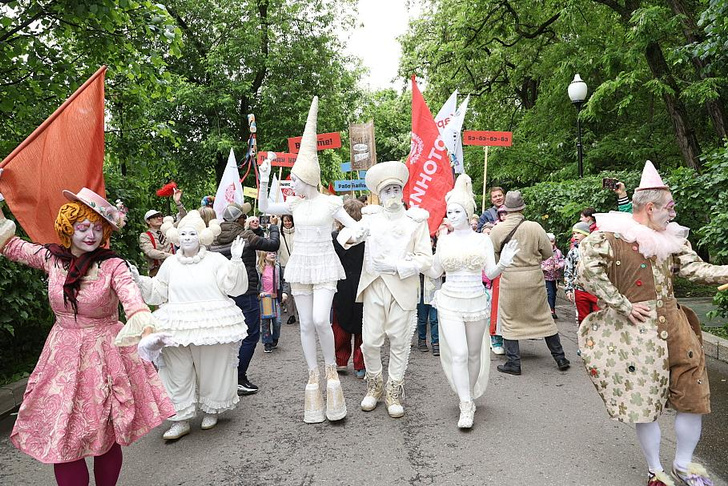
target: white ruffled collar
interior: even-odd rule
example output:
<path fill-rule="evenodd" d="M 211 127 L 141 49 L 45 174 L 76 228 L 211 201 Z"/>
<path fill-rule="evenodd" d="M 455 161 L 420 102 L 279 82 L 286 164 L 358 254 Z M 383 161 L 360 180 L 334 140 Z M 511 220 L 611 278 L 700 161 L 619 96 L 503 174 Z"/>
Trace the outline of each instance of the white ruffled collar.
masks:
<path fill-rule="evenodd" d="M 205 246 L 201 246 L 197 254 L 191 257 L 187 257 L 183 255 L 182 251 L 178 251 L 175 256 L 180 263 L 185 264 L 194 264 L 198 263 L 206 256 L 207 250 Z"/>
<path fill-rule="evenodd" d="M 637 242 L 639 246 L 639 252 L 648 259 L 655 255 L 660 262 L 665 260 L 672 254 L 679 252 L 686 243 L 689 229 L 674 222 L 669 223 L 665 231 L 656 231 L 634 220 L 631 213 L 611 211 L 613 212 L 595 214 L 598 230 L 616 233 L 621 238 L 629 243 Z"/>

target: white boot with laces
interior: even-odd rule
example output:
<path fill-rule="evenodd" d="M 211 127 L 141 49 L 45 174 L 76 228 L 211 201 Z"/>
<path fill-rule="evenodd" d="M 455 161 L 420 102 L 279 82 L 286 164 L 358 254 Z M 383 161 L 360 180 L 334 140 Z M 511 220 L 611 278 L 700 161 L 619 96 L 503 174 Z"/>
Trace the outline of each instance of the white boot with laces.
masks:
<path fill-rule="evenodd" d="M 459 406 L 460 408 L 460 415 L 458 423 L 458 427 L 462 429 L 468 429 L 472 428 L 474 420 L 474 415 L 476 408 L 474 401 L 470 400 L 471 401 L 461 401 Z"/>
<path fill-rule="evenodd" d="M 374 375 L 367 372 L 365 376 L 367 383 L 367 392 L 361 403 L 361 409 L 364 411 L 371 411 L 375 409 L 379 400 L 383 393 L 383 379 L 381 373 Z"/>

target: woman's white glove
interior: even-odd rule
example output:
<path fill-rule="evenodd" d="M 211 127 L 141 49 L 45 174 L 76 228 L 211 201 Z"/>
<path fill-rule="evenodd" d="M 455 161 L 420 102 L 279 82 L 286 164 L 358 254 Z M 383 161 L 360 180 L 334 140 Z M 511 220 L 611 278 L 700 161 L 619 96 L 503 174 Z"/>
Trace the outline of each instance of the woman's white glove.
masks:
<path fill-rule="evenodd" d="M 127 262 L 128 263 L 130 272 L 135 283 L 139 284 L 141 280 L 141 275 L 136 266 L 132 264 Z"/>
<path fill-rule="evenodd" d="M 231 254 L 231 261 L 241 261 L 242 259 L 243 250 L 245 245 L 245 240 L 241 236 L 237 236 L 235 240 L 232 242 L 230 250 Z"/>
<path fill-rule="evenodd" d="M 270 177 L 271 169 L 271 161 L 276 159 L 276 154 L 273 152 L 268 152 L 266 158 L 263 163 L 259 167 L 259 176 L 261 185 L 268 185 Z"/>
<path fill-rule="evenodd" d="M 137 348 L 140 358 L 146 361 L 153 362 L 158 358 L 162 350 L 166 346 L 176 346 L 178 343 L 173 338 L 171 334 L 164 332 L 150 334 L 142 338 L 138 344 Z"/>
<path fill-rule="evenodd" d="M 500 258 L 498 264 L 501 268 L 505 268 L 512 264 L 515 256 L 519 252 L 517 240 L 513 239 L 506 244 L 501 250 L 500 254 Z"/>

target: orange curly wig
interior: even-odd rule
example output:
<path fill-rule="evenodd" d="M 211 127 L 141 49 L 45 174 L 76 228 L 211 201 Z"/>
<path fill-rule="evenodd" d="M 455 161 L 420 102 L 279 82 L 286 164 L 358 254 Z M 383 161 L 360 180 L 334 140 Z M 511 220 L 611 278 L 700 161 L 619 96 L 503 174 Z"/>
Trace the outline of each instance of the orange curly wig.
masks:
<path fill-rule="evenodd" d="M 108 242 L 113 230 L 112 226 L 100 215 L 84 204 L 77 202 L 71 202 L 63 205 L 60 209 L 57 217 L 55 221 L 55 230 L 64 248 L 71 248 L 71 238 L 74 233 L 73 225 L 77 222 L 87 219 L 93 223 L 101 222 L 103 230 L 103 240 L 102 245 Z"/>

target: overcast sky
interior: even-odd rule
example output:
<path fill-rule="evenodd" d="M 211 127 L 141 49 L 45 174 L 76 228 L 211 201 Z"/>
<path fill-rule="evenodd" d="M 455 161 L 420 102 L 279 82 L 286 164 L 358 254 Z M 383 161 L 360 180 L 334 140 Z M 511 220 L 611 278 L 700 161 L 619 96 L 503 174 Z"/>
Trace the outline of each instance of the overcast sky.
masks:
<path fill-rule="evenodd" d="M 371 71 L 368 77 L 362 80 L 364 86 L 368 86 L 373 90 L 391 87 L 400 90 L 407 81 L 399 78 L 392 82 L 397 74 L 401 53 L 401 49 L 396 37 L 406 32 L 409 18 L 415 16 L 419 9 L 414 5 L 409 12 L 405 6 L 406 0 L 359 0 L 358 26 L 349 39 L 347 45 L 348 52 L 361 58 L 365 66 Z"/>

